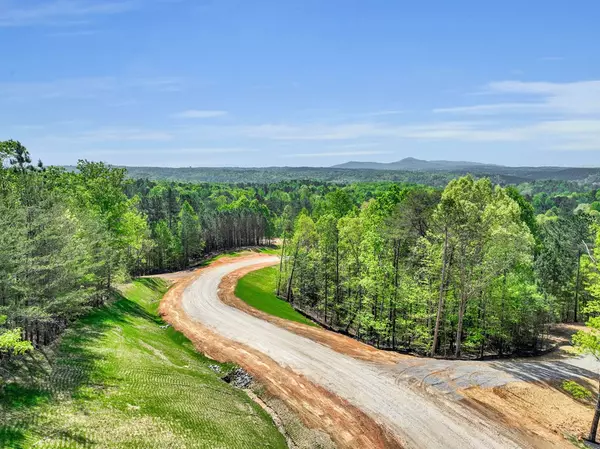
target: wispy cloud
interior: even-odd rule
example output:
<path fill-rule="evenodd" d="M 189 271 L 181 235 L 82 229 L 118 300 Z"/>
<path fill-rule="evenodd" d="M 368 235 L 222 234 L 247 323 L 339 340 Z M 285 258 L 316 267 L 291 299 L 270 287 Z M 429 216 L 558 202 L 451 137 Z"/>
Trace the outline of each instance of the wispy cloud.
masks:
<path fill-rule="evenodd" d="M 124 78 L 112 77 L 96 77 L 60 79 L 49 81 L 32 82 L 0 83 L 0 104 L 6 101 L 28 102 L 32 100 L 77 99 L 88 99 L 101 97 L 114 103 L 114 100 L 123 101 L 124 96 L 134 94 L 141 90 L 153 92 L 175 92 L 182 89 L 182 80 L 175 77 L 131 78 Z"/>
<path fill-rule="evenodd" d="M 207 126 L 196 127 L 191 135 L 201 136 L 212 139 L 236 138 L 245 140 L 272 141 L 292 144 L 296 142 L 319 142 L 323 143 L 340 142 L 339 150 L 325 150 L 318 153 L 325 155 L 346 155 L 375 154 L 381 152 L 368 149 L 374 146 L 383 147 L 393 145 L 400 145 L 405 141 L 483 143 L 528 144 L 547 149 L 568 149 L 573 150 L 600 149 L 600 118 L 589 119 L 561 119 L 530 121 L 516 124 L 497 120 L 474 120 L 436 121 L 424 123 L 396 124 L 386 124 L 371 122 L 332 125 L 324 124 L 282 124 Z M 314 156 L 316 152 L 303 152 L 307 157 Z"/>
<path fill-rule="evenodd" d="M 297 153 L 284 155 L 281 157 L 290 158 L 310 158 L 327 157 L 350 156 L 380 155 L 391 154 L 391 151 L 341 151 L 339 152 L 324 152 L 302 153 Z"/>
<path fill-rule="evenodd" d="M 510 80 L 489 83 L 484 90 L 489 94 L 510 98 L 511 101 L 434 109 L 434 114 L 453 114 L 455 118 L 465 117 L 475 136 L 489 137 L 542 144 L 548 149 L 573 150 L 600 150 L 600 80 L 591 80 L 561 83 L 551 82 L 527 82 Z M 460 130 L 453 136 L 462 137 Z"/>
<path fill-rule="evenodd" d="M 395 115 L 402 114 L 405 112 L 401 110 L 381 110 L 383 111 L 378 111 L 366 113 L 363 115 L 366 117 L 373 117 L 390 116 Z"/>
<path fill-rule="evenodd" d="M 88 29 L 77 29 L 75 30 L 63 31 L 47 33 L 46 35 L 49 37 L 64 38 L 76 37 L 91 36 L 96 36 L 99 32 L 98 30 Z"/>
<path fill-rule="evenodd" d="M 162 131 L 149 130 L 138 128 L 102 128 L 100 129 L 81 133 L 74 138 L 88 142 L 106 142 L 137 141 L 149 141 L 160 142 L 172 140 L 173 136 L 171 133 Z"/>
<path fill-rule="evenodd" d="M 46 146 L 64 146 L 68 148 L 76 148 L 77 146 L 84 145 L 101 143 L 142 142 L 165 142 L 173 140 L 175 136 L 171 132 L 129 127 L 104 127 L 82 131 L 75 131 L 58 134 L 41 135 L 31 140 L 37 143 L 42 143 Z"/>
<path fill-rule="evenodd" d="M 587 115 L 600 114 L 600 80 L 583 81 L 566 83 L 536 82 L 508 81 L 492 82 L 487 85 L 485 91 L 490 94 L 516 96 L 524 97 L 528 101 L 518 102 L 504 102 L 466 106 L 442 108 L 434 109 L 435 113 L 499 114 L 528 113 L 537 112 L 573 115 Z"/>
<path fill-rule="evenodd" d="M 510 141 L 519 140 L 517 133 L 509 133 L 504 130 L 499 131 L 492 126 L 483 126 L 477 122 L 449 121 L 418 124 L 385 124 L 374 122 L 367 122 L 331 125 L 320 124 L 283 125 L 266 124 L 253 126 L 227 127 L 225 132 L 231 134 L 235 133 L 248 138 L 288 141 L 349 141 L 368 138 L 395 138 L 427 140 L 439 140 L 450 139 L 468 141 Z"/>
<path fill-rule="evenodd" d="M 466 106 L 442 108 L 437 108 L 433 110 L 434 113 L 439 114 L 460 114 L 483 115 L 494 115 L 502 113 L 528 113 L 543 109 L 545 106 L 544 104 L 528 103 L 500 103 L 496 104 L 483 104 L 471 106 Z"/>
<path fill-rule="evenodd" d="M 219 110 L 187 110 L 172 115 L 174 118 L 185 119 L 195 119 L 210 118 L 221 117 L 227 115 L 227 111 Z"/>
<path fill-rule="evenodd" d="M 13 27 L 39 25 L 52 25 L 85 23 L 90 17 L 97 16 L 119 14 L 139 8 L 142 2 L 138 0 L 103 1 L 79 0 L 30 0 L 26 1 L 4 0 L 0 9 L 0 27 Z"/>
<path fill-rule="evenodd" d="M 194 155 L 216 155 L 225 154 L 248 153 L 254 153 L 259 151 L 257 149 L 240 147 L 217 147 L 211 148 L 207 147 L 191 148 L 170 147 L 168 148 L 147 148 L 127 149 L 127 152 L 131 154 L 176 154 L 193 156 Z M 122 153 L 123 149 L 93 149 L 86 152 L 96 155 L 110 155 Z"/>

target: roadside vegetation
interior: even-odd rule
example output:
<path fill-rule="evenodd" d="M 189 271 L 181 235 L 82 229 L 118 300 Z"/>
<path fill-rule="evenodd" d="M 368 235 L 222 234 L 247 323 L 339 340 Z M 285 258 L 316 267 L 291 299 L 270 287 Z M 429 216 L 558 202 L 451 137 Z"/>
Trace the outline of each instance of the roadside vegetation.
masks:
<path fill-rule="evenodd" d="M 278 271 L 275 267 L 268 267 L 248 273 L 239 280 L 235 290 L 235 295 L 249 305 L 257 309 L 272 315 L 285 319 L 313 326 L 317 325 L 297 311 L 287 302 L 279 298 L 275 295 Z"/>
<path fill-rule="evenodd" d="M 593 397 L 592 392 L 585 387 L 576 382 L 571 380 L 562 381 L 561 388 L 575 399 L 579 400 L 586 403 L 589 403 Z"/>
<path fill-rule="evenodd" d="M 237 293 L 253 306 L 273 314 L 301 321 L 294 309 L 304 310 L 319 321 L 378 347 L 438 357 L 470 358 L 514 354 L 536 354 L 551 347 L 547 329 L 554 323 L 587 321 L 595 332 L 576 341 L 583 352 L 599 355 L 600 277 L 600 193 L 594 175 L 577 181 L 514 178 L 520 185 L 494 185 L 510 178 L 461 176 L 451 173 L 412 173 L 410 177 L 387 173 L 384 182 L 330 183 L 327 179 L 270 181 L 268 175 L 253 183 L 190 183 L 127 178 L 125 169 L 83 160 L 72 170 L 35 163 L 24 145 L 13 140 L 0 143 L 0 401 L 11 411 L 20 410 L 33 422 L 19 421 L 12 411 L 11 426 L 3 426 L 4 438 L 29 439 L 29 428 L 46 419 L 74 416 L 73 430 L 83 416 L 59 413 L 44 414 L 59 387 L 34 388 L 30 397 L 19 365 L 31 369 L 30 379 L 36 376 L 28 360 L 43 360 L 43 354 L 67 330 L 90 326 L 89 316 L 101 317 L 111 311 L 122 325 L 146 309 L 132 301 L 108 307 L 116 287 L 139 275 L 178 270 L 200 264 L 213 254 L 281 242 L 281 266 L 246 278 Z M 137 411 L 133 386 L 141 383 L 138 369 L 109 377 L 108 386 L 70 389 L 71 402 L 86 394 L 99 403 L 113 400 L 111 383 L 121 375 L 133 382 L 127 404 Z M 70 333 L 64 340 L 56 362 L 68 372 L 69 353 L 80 358 L 79 344 Z M 130 340 L 165 362 L 144 338 L 137 335 Z M 89 362 L 69 377 L 88 379 Z M 64 435 L 56 438 L 70 438 L 65 426 L 55 425 Z M 34 437 L 55 438 L 35 429 Z M 111 327 L 116 335 L 128 342 L 126 334 Z M 171 362 L 179 373 L 187 365 Z M 39 410 L 42 418 L 25 413 L 29 410 Z M 60 380 L 60 385 L 70 385 L 71 380 Z M 108 416 L 105 423 L 117 426 Z M 192 414 L 203 416 L 199 408 Z"/>
<path fill-rule="evenodd" d="M 556 322 L 577 322 L 598 312 L 587 307 L 598 298 L 594 285 L 598 280 L 595 259 L 598 212 L 567 202 L 537 214 L 534 205 L 514 187 L 494 186 L 490 180 L 465 176 L 451 181 L 443 191 L 423 186 L 393 186 L 357 206 L 350 190 L 341 189 L 327 194 L 312 211 L 304 211 L 288 221 L 282 239 L 283 255 L 278 291 L 289 302 L 325 323 L 353 334 L 356 338 L 382 348 L 409 351 L 431 356 L 459 357 L 482 357 L 487 355 L 532 354 L 550 348 L 550 343 L 545 337 L 549 325 Z"/>
<path fill-rule="evenodd" d="M 167 287 L 163 280 L 143 277 L 124 288 L 123 293 L 115 302 L 88 315 L 66 333 L 54 351 L 47 348 L 44 352 L 49 361 L 38 354 L 36 358 L 25 360 L 13 367 L 18 375 L 5 389 L 0 401 L 0 448 L 82 448 L 91 446 L 118 448 L 241 448 L 253 447 L 286 448 L 286 442 L 267 414 L 241 391 L 225 383 L 208 366 L 220 366 L 224 373 L 233 367 L 220 365 L 198 354 L 188 340 L 161 321 L 156 312 L 159 301 Z"/>

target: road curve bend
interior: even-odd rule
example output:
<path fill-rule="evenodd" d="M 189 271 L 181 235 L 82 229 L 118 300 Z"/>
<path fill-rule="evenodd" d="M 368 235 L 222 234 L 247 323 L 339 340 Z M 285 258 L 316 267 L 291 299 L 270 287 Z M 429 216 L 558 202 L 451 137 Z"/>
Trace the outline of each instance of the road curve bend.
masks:
<path fill-rule="evenodd" d="M 527 447 L 517 436 L 457 402 L 438 395 L 430 395 L 412 388 L 408 384 L 395 380 L 388 370 L 376 363 L 359 360 L 337 352 L 328 347 L 243 312 L 219 301 L 219 286 L 223 278 L 237 270 L 252 266 L 278 262 L 278 257 L 261 257 L 217 265 L 204 269 L 196 280 L 185 289 L 182 298 L 182 307 L 186 314 L 222 336 L 253 348 L 265 354 L 282 366 L 304 376 L 308 379 L 351 403 L 397 436 L 406 448 L 487 449 L 501 449 Z"/>

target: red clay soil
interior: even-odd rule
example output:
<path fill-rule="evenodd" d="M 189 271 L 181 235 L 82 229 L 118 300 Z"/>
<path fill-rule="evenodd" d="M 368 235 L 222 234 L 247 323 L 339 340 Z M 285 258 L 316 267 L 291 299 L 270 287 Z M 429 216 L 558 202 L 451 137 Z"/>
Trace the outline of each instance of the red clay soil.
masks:
<path fill-rule="evenodd" d="M 159 311 L 166 321 L 192 341 L 197 349 L 212 358 L 221 362 L 234 362 L 246 370 L 261 384 L 265 387 L 268 393 L 283 400 L 302 420 L 308 427 L 325 431 L 330 435 L 338 447 L 344 448 L 376 449 L 381 448 L 401 448 L 401 444 L 396 440 L 392 434 L 353 405 L 308 380 L 303 376 L 281 366 L 262 353 L 244 345 L 223 337 L 188 317 L 183 310 L 181 303 L 182 294 L 186 287 L 191 284 L 206 267 L 174 278 L 175 283 L 162 300 Z M 328 333 L 325 340 L 325 331 L 294 323 L 275 323 L 330 346 L 335 349 L 363 359 L 393 361 L 387 356 L 376 356 L 376 350 L 346 337 Z M 229 304 L 235 304 L 239 308 L 263 319 L 285 321 L 262 313 L 251 308 L 234 296 L 233 292 L 236 281 L 242 274 L 251 270 L 244 270 L 227 277 L 221 285 L 222 298 Z M 232 258 L 222 258 L 213 263 L 211 267 L 229 262 Z M 260 255 L 244 256 L 245 257 L 260 257 Z"/>
<path fill-rule="evenodd" d="M 540 448 L 573 448 L 572 444 L 566 438 L 570 437 L 582 441 L 587 435 L 593 414 L 593 405 L 577 401 L 561 390 L 559 386 L 541 382 L 515 382 L 503 386 L 491 388 L 471 387 L 461 392 L 466 398 L 461 401 L 466 405 L 496 421 L 501 423 L 507 427 L 518 428 L 533 447 Z"/>

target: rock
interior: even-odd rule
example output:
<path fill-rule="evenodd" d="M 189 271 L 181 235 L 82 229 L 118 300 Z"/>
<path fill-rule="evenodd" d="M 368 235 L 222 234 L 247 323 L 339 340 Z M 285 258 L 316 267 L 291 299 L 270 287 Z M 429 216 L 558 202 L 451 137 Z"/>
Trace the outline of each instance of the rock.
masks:
<path fill-rule="evenodd" d="M 209 364 L 209 369 L 210 369 L 216 373 L 221 373 L 222 370 L 220 366 L 219 365 L 211 364 L 210 366 Z"/>
<path fill-rule="evenodd" d="M 227 374 L 223 378 L 224 381 L 232 385 L 237 388 L 243 389 L 249 387 L 253 380 L 252 376 L 251 376 L 243 369 L 238 367 Z"/>

